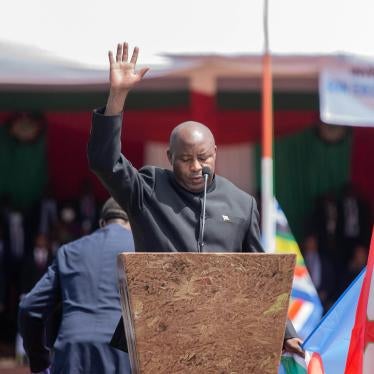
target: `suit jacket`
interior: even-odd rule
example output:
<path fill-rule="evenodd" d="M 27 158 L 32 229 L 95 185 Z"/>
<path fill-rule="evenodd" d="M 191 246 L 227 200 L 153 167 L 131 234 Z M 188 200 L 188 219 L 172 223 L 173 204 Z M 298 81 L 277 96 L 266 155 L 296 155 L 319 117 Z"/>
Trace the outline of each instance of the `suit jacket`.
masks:
<path fill-rule="evenodd" d="M 175 251 L 197 252 L 202 235 L 202 205 L 203 194 L 190 192 L 179 185 L 171 171 L 150 166 L 136 170 L 121 152 L 121 140 L 122 116 L 103 116 L 103 109 L 94 112 L 88 152 L 88 156 L 91 168 L 98 176 L 111 194 L 128 213 L 135 241 L 136 251 L 177 252 Z M 241 190 L 225 178 L 216 175 L 207 189 L 206 216 L 203 252 L 264 252 L 260 240 L 259 215 L 254 197 Z M 126 350 L 123 324 L 119 323 L 111 345 Z M 286 331 L 286 338 L 297 336 L 292 324 L 288 323 Z"/>
<path fill-rule="evenodd" d="M 62 314 L 54 346 L 54 356 L 52 366 L 52 373 L 130 373 L 128 356 L 110 347 L 109 343 L 114 329 L 121 315 L 116 266 L 116 257 L 120 252 L 135 250 L 131 232 L 116 224 L 110 224 L 89 235 L 63 246 L 58 250 L 56 258 L 42 278 L 20 303 L 19 312 L 20 331 L 24 341 L 24 346 L 29 358 L 31 371 L 41 371 L 50 365 L 50 355 L 47 338 L 53 332 L 49 331 L 50 321 L 59 305 L 62 304 Z"/>

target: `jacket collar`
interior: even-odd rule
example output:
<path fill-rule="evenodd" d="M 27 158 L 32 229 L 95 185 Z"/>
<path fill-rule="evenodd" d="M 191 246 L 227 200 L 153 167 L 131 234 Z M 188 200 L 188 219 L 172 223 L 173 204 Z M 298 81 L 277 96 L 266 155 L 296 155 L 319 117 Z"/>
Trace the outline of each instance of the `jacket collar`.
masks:
<path fill-rule="evenodd" d="M 202 196 L 204 191 L 197 192 L 193 192 L 186 189 L 178 183 L 175 177 L 175 174 L 171 171 L 169 171 L 169 177 L 172 184 L 176 189 L 184 193 L 184 194 L 188 194 L 194 196 L 200 197 Z M 214 191 L 216 187 L 216 177 L 214 173 L 214 175 L 212 181 L 207 187 L 207 193 Z"/>

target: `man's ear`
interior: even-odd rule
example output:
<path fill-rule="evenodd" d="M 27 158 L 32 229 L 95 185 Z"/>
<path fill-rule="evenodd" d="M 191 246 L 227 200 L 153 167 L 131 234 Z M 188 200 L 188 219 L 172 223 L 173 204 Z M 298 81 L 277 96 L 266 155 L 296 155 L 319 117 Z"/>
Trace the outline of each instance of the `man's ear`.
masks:
<path fill-rule="evenodd" d="M 102 228 L 105 226 L 105 221 L 102 219 L 100 219 L 99 222 L 99 227 Z"/>
<path fill-rule="evenodd" d="M 169 148 L 167 151 L 167 157 L 169 161 L 169 162 L 172 166 L 173 162 L 172 162 L 173 160 L 172 159 L 173 157 L 171 152 Z"/>

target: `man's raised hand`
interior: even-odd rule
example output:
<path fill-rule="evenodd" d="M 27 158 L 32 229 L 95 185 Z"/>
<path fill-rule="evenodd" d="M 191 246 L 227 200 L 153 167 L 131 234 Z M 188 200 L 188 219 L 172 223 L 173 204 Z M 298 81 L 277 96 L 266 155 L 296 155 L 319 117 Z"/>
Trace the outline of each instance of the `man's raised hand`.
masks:
<path fill-rule="evenodd" d="M 128 44 L 126 43 L 117 45 L 116 57 L 114 58 L 113 53 L 109 51 L 110 73 L 110 89 L 109 96 L 105 112 L 105 115 L 118 115 L 123 109 L 128 92 L 142 79 L 149 69 L 150 68 L 143 68 L 136 72 L 135 69 L 139 51 L 139 47 L 135 47 L 130 61 L 128 61 Z"/>
<path fill-rule="evenodd" d="M 135 47 L 130 61 L 128 61 L 128 46 L 127 42 L 122 44 L 118 44 L 117 47 L 116 57 L 114 58 L 112 51 L 109 51 L 110 73 L 110 88 L 116 90 L 121 90 L 128 91 L 142 79 L 149 69 L 150 68 L 144 68 L 137 72 L 135 70 L 137 60 L 139 51 L 139 47 Z"/>

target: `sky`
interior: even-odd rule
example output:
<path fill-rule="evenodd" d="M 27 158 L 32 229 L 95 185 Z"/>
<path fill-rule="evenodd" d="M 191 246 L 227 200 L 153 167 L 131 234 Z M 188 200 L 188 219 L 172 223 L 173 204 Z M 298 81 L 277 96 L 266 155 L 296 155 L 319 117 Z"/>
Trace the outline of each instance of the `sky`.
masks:
<path fill-rule="evenodd" d="M 3 0 L 6 4 L 2 3 L 2 19 L 0 25 L 0 41 L 16 43 L 40 48 L 56 56 L 94 66 L 107 66 L 107 51 L 114 48 L 117 42 L 128 41 L 131 46 L 138 45 L 141 50 L 141 58 L 144 65 L 164 62 L 162 54 L 260 54 L 263 47 L 263 0 L 190 0 L 183 2 L 179 0 L 138 0 L 134 1 L 122 0 L 66 0 L 62 1 L 50 0 Z M 374 56 L 374 24 L 373 20 L 374 0 L 269 0 L 269 15 L 270 47 L 273 53 L 297 54 L 334 53 L 349 53 Z"/>

